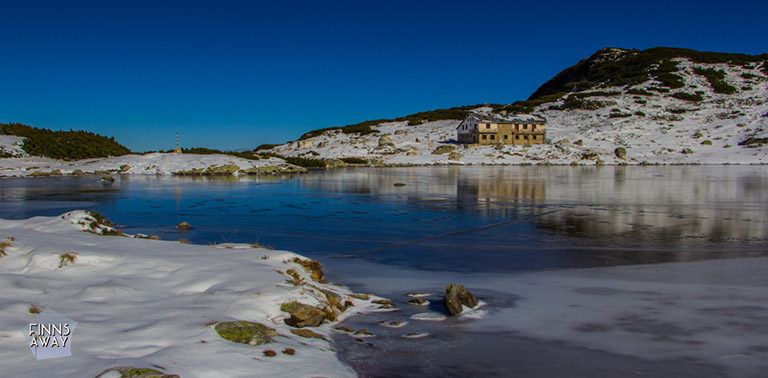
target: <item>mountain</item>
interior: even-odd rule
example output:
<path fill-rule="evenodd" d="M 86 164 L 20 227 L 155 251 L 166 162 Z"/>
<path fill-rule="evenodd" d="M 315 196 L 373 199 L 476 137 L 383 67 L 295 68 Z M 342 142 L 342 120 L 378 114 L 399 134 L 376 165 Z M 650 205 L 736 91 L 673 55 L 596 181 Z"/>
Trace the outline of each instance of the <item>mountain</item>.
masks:
<path fill-rule="evenodd" d="M 495 104 L 466 106 L 419 113 L 393 119 L 368 121 L 353 125 L 316 130 L 305 133 L 299 140 L 281 145 L 260 147 L 259 152 L 330 166 L 361 164 L 381 166 L 443 164 L 687 164 L 768 163 L 768 54 L 756 55 L 704 52 L 687 49 L 659 47 L 645 50 L 605 48 L 557 74 L 538 88 L 528 99 L 505 105 Z M 532 113 L 546 118 L 548 144 L 532 146 L 496 146 L 470 147 L 456 144 L 455 126 L 471 111 L 481 112 Z M 628 152 L 625 157 L 615 153 L 619 147 Z"/>
<path fill-rule="evenodd" d="M 0 136 L 5 135 L 7 140 L 11 140 L 7 136 L 16 137 L 16 142 L 12 145 L 14 148 L 3 149 L 0 154 L 7 157 L 28 155 L 70 160 L 125 155 L 132 151 L 120 144 L 113 138 L 85 131 L 55 131 L 47 129 L 39 128 L 17 123 L 0 124 Z"/>

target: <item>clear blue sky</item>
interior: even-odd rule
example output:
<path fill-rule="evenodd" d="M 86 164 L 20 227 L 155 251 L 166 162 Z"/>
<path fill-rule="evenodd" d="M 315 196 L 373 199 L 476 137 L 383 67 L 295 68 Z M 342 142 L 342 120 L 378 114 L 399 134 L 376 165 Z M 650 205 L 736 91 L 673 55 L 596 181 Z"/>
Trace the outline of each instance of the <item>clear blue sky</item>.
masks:
<path fill-rule="evenodd" d="M 617 1 L 453 1 L 449 0 L 317 1 L 6 1 L 0 6 L 0 122 L 20 122 L 56 129 L 84 129 L 110 135 L 137 151 L 173 147 L 175 131 L 180 131 L 183 145 L 241 149 L 293 139 L 307 130 L 376 118 L 393 117 L 423 110 L 487 102 L 505 103 L 524 98 L 554 74 L 603 47 L 647 48 L 657 46 L 685 47 L 703 50 L 754 53 L 768 52 L 768 1 L 634 1 L 631 5 Z"/>

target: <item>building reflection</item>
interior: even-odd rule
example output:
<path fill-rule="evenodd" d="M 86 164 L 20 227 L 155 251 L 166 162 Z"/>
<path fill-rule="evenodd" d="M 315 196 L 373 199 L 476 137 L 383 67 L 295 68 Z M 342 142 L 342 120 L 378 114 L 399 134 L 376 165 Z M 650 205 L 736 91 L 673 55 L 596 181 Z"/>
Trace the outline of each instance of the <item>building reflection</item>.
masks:
<path fill-rule="evenodd" d="M 676 166 L 664 167 L 528 167 L 469 167 L 354 169 L 331 171 L 299 178 L 302 185 L 322 191 L 363 194 L 380 201 L 406 201 L 411 205 L 437 210 L 460 211 L 491 218 L 520 218 L 541 230 L 559 235 L 598 240 L 595 244 L 618 243 L 682 244 L 699 241 L 718 242 L 739 242 L 765 241 L 768 236 L 768 193 L 764 190 L 768 185 L 768 175 L 756 168 Z"/>

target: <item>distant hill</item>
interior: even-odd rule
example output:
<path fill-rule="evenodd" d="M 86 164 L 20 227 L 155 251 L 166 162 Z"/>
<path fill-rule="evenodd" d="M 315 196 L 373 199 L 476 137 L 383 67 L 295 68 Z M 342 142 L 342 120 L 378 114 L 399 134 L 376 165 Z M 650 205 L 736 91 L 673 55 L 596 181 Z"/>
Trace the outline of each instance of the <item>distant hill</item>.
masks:
<path fill-rule="evenodd" d="M 113 138 L 86 131 L 57 131 L 16 123 L 0 123 L 0 134 L 17 136 L 24 138 L 23 151 L 32 156 L 40 156 L 59 159 L 71 160 L 125 155 L 131 153 L 128 148 L 120 144 Z"/>
<path fill-rule="evenodd" d="M 600 88 L 640 84 L 651 79 L 657 79 L 665 86 L 673 89 L 682 87 L 683 83 L 677 72 L 677 67 L 672 60 L 682 58 L 694 63 L 744 65 L 754 63 L 761 63 L 763 72 L 768 74 L 768 54 L 756 55 L 710 52 L 704 52 L 688 49 L 661 47 L 644 50 L 609 48 L 601 49 L 591 56 L 564 70 L 542 85 L 528 99 L 533 100 L 559 93 L 581 91 Z"/>
<path fill-rule="evenodd" d="M 698 164 L 768 164 L 768 54 L 756 55 L 696 51 L 689 49 L 659 47 L 645 50 L 605 48 L 565 69 L 540 86 L 528 99 L 504 105 L 495 104 L 464 106 L 423 112 L 397 118 L 367 121 L 352 125 L 315 130 L 303 134 L 298 141 L 259 147 L 258 152 L 325 166 L 342 166 L 346 164 L 365 164 L 377 166 L 447 164 Z M 529 147 L 503 146 L 467 147 L 456 143 L 456 125 L 471 111 L 483 112 L 534 113 L 547 119 L 547 144 Z M 626 156 L 614 151 L 628 151 Z"/>

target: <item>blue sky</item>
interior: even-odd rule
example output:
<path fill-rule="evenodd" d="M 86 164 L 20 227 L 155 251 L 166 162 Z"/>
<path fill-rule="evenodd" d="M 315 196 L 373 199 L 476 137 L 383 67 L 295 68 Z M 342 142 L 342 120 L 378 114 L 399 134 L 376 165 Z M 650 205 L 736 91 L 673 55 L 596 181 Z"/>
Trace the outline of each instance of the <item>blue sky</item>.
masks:
<path fill-rule="evenodd" d="M 561 2 L 544 0 L 515 2 L 430 0 L 342 1 L 3 1 L 0 11 L 0 122 L 19 122 L 56 129 L 85 129 L 113 136 L 135 151 L 172 148 L 177 130 L 184 146 L 203 146 L 226 149 L 242 149 L 294 139 L 307 130 L 377 118 L 393 117 L 430 109 L 487 102 L 506 103 L 525 98 L 549 77 L 603 47 L 647 48 L 657 46 L 687 47 L 702 50 L 753 53 L 768 53 L 768 2 L 648 1 L 631 3 L 600 1 Z"/>

